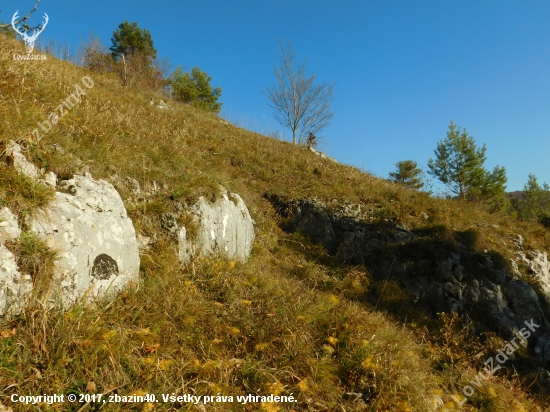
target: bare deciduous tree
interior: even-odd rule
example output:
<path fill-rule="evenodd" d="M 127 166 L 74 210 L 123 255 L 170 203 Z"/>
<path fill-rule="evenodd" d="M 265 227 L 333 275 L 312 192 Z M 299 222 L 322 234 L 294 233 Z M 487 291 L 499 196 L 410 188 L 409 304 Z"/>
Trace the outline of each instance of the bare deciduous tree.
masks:
<path fill-rule="evenodd" d="M 30 18 L 31 14 L 37 10 L 38 4 L 41 0 L 36 0 L 33 9 L 30 11 L 24 16 L 18 19 L 13 24 L 18 25 L 24 22 Z M 10 23 L 6 24 L 0 24 L 0 29 L 10 27 L 13 25 Z"/>
<path fill-rule="evenodd" d="M 274 110 L 274 117 L 282 125 L 289 128 L 293 134 L 293 142 L 297 144 L 297 135 L 299 143 L 303 143 L 310 134 L 317 135 L 329 125 L 333 114 L 329 109 L 333 96 L 334 84 L 325 83 L 318 85 L 313 84 L 317 75 L 306 76 L 305 71 L 307 62 L 298 64 L 296 68 L 294 62 L 295 56 L 290 41 L 286 50 L 282 41 L 278 41 L 281 47 L 281 66 L 275 66 L 274 72 L 277 84 L 271 88 L 265 87 L 264 93 L 269 99 Z"/>
<path fill-rule="evenodd" d="M 89 39 L 87 44 L 83 43 L 81 45 L 81 53 L 80 51 L 82 65 L 88 69 L 95 72 L 106 72 L 113 58 L 108 54 L 107 50 L 101 43 L 99 38 L 91 36 Z"/>

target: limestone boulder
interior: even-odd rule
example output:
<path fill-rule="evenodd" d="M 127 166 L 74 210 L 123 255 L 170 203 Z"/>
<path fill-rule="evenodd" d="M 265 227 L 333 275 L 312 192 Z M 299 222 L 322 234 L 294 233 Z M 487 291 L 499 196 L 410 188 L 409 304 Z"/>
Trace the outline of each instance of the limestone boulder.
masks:
<path fill-rule="evenodd" d="M 15 257 L 11 251 L 6 247 L 5 242 L 13 242 L 18 240 L 21 234 L 16 217 L 13 214 L 7 207 L 0 209 L 0 316 L 9 315 L 13 315 L 19 313 L 28 295 L 31 291 L 33 285 L 31 277 L 20 272 Z"/>
<path fill-rule="evenodd" d="M 57 251 L 57 258 L 53 288 L 54 296 L 60 297 L 64 307 L 69 306 L 86 295 L 88 300 L 104 296 L 108 292 L 116 292 L 131 283 L 137 284 L 139 277 L 139 269 L 140 263 L 136 233 L 119 194 L 111 184 L 105 181 L 93 179 L 88 172 L 85 176 L 75 175 L 74 178 L 63 182 L 62 187 L 66 192 L 56 192 L 55 200 L 43 212 L 38 214 L 31 222 L 31 231 L 42 237 L 49 247 Z"/>
<path fill-rule="evenodd" d="M 524 253 L 520 251 L 516 252 L 516 260 L 523 263 L 527 266 L 527 272 L 539 286 L 543 294 L 546 301 L 550 304 L 550 264 L 547 253 L 535 250 Z"/>
<path fill-rule="evenodd" d="M 43 210 L 38 212 L 28 221 L 29 231 L 45 241 L 48 247 L 56 252 L 57 257 L 48 295 L 51 301 L 60 301 L 65 308 L 78 301 L 88 302 L 120 290 L 130 284 L 138 282 L 140 263 L 136 233 L 119 194 L 109 182 L 94 179 L 89 173 L 78 175 L 57 185 L 57 177 L 53 172 L 45 173 L 27 160 L 18 144 L 10 141 L 6 150 L 9 161 L 16 170 L 39 183 L 57 187 L 54 200 Z M 33 281 L 29 275 L 20 272 L 14 255 L 4 243 L 16 241 L 21 235 L 17 219 L 6 207 L 0 210 L 0 315 L 19 313 L 33 287 Z"/>
<path fill-rule="evenodd" d="M 179 246 L 179 258 L 181 263 L 185 264 L 194 256 L 216 256 L 233 261 L 246 262 L 250 254 L 255 236 L 254 229 L 254 222 L 250 216 L 248 209 L 243 200 L 238 194 L 224 192 L 223 195 L 212 204 L 202 197 L 192 206 L 186 210 L 191 215 L 198 230 L 194 239 L 188 239 L 186 227 L 177 228 L 177 234 Z"/>
<path fill-rule="evenodd" d="M 38 168 L 33 164 L 28 161 L 22 152 L 22 147 L 13 141 L 9 141 L 6 147 L 6 154 L 9 161 L 17 171 L 32 179 L 37 180 L 40 174 Z"/>

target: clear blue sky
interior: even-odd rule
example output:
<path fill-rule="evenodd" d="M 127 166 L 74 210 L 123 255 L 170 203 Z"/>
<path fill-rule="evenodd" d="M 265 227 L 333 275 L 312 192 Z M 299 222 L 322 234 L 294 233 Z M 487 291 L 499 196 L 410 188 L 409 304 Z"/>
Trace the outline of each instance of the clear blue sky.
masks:
<path fill-rule="evenodd" d="M 179 64 L 187 71 L 196 65 L 213 77 L 213 85 L 222 87 L 222 116 L 241 126 L 265 133 L 283 130 L 286 139 L 291 135 L 275 121 L 262 91 L 263 86 L 273 84 L 273 64 L 278 62 L 278 39 L 292 41 L 298 62 L 308 58 L 308 72 L 317 74 L 319 81 L 336 82 L 332 125 L 326 130 L 327 140 L 321 149 L 341 162 L 357 166 L 378 176 L 387 177 L 397 161 L 411 159 L 425 167 L 438 142 L 445 138 L 450 121 L 466 129 L 479 145 L 487 143 L 487 168 L 502 165 L 507 169 L 509 191 L 522 189 L 529 173 L 534 173 L 542 183 L 550 181 L 550 2 L 529 0 L 421 1 L 396 0 L 358 1 L 298 0 L 172 0 L 164 1 L 132 0 L 42 0 L 34 19 L 37 24 L 43 13 L 48 13 L 51 22 L 41 36 L 43 45 L 51 41 L 76 46 L 96 34 L 107 47 L 113 32 L 122 21 L 136 22 L 151 32 L 159 57 L 168 58 L 174 70 Z M 0 0 L 0 18 L 8 22 L 15 10 L 27 11 L 35 0 Z"/>

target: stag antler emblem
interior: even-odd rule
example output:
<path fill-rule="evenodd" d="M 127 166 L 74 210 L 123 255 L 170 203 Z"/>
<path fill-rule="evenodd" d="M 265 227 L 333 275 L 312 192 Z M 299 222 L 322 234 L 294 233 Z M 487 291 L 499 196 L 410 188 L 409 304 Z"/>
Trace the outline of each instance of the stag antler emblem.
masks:
<path fill-rule="evenodd" d="M 35 42 L 40 34 L 45 28 L 49 20 L 48 16 L 45 12 L 44 17 L 44 21 L 40 30 L 38 27 L 32 29 L 27 27 L 23 26 L 23 30 L 16 27 L 16 21 L 18 17 L 18 10 L 13 16 L 11 23 L 13 28 L 21 37 L 25 43 L 27 53 L 30 54 L 32 53 L 34 48 Z M 31 32 L 32 34 L 28 36 L 27 32 Z"/>

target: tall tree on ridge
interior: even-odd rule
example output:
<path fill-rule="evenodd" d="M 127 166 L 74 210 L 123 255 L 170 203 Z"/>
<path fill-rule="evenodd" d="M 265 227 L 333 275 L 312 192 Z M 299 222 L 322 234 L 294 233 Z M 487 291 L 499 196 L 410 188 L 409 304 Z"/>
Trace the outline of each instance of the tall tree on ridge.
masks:
<path fill-rule="evenodd" d="M 451 192 L 463 199 L 478 197 L 489 198 L 494 198 L 503 196 L 506 186 L 507 179 L 504 167 L 496 166 L 492 172 L 488 172 L 484 167 L 486 147 L 477 148 L 473 137 L 469 136 L 465 129 L 461 133 L 460 128 L 456 129 L 452 121 L 446 139 L 438 143 L 435 152 L 436 160 L 430 159 L 428 164 L 429 172 L 447 186 Z"/>
<path fill-rule="evenodd" d="M 306 63 L 298 64 L 296 68 L 294 62 L 295 57 L 291 42 L 286 49 L 281 41 L 279 41 L 281 48 L 281 66 L 275 66 L 274 70 L 276 85 L 271 87 L 265 87 L 264 93 L 271 102 L 270 106 L 273 110 L 275 119 L 283 126 L 289 128 L 293 135 L 293 143 L 304 143 L 310 133 L 319 137 L 319 133 L 329 125 L 333 114 L 329 109 L 333 96 L 334 84 L 323 83 L 318 85 L 313 84 L 317 75 L 305 76 Z"/>

